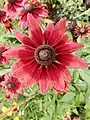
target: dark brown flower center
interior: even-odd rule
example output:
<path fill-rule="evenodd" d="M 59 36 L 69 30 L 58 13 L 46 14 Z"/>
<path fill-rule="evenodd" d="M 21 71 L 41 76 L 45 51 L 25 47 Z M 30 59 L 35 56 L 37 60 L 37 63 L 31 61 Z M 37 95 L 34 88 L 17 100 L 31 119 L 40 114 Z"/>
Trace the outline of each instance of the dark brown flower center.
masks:
<path fill-rule="evenodd" d="M 6 85 L 8 89 L 12 89 L 14 85 L 12 82 L 10 82 Z"/>
<path fill-rule="evenodd" d="M 55 60 L 55 52 L 54 48 L 48 45 L 42 45 L 38 47 L 35 52 L 35 59 L 39 64 L 44 65 L 48 65 L 52 64 Z"/>
<path fill-rule="evenodd" d="M 15 0 L 8 0 L 8 2 L 11 4 L 13 4 L 17 1 Z"/>
<path fill-rule="evenodd" d="M 24 4 L 24 9 L 25 11 L 30 13 L 33 12 L 34 8 L 35 7 L 31 4 L 26 4 L 25 6 Z"/>
<path fill-rule="evenodd" d="M 85 33 L 85 29 L 83 28 L 81 28 L 80 31 L 80 33 L 83 33 L 81 34 Z"/>

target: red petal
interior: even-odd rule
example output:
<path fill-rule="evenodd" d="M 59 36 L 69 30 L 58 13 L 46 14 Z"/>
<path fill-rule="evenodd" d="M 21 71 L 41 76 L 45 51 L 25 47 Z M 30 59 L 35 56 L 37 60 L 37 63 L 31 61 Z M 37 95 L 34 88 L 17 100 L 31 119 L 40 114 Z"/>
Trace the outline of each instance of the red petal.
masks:
<path fill-rule="evenodd" d="M 12 66 L 12 69 L 13 73 L 16 71 L 22 66 L 28 63 L 30 61 L 26 60 L 20 60 L 16 61 Z"/>
<path fill-rule="evenodd" d="M 72 68 L 83 68 L 88 67 L 87 63 L 81 59 L 76 56 L 75 56 L 71 54 L 67 53 L 68 54 L 61 54 L 56 57 L 57 60 L 65 66 L 68 66 Z"/>
<path fill-rule="evenodd" d="M 54 45 L 54 47 L 57 47 L 65 44 L 68 43 L 72 42 L 66 34 L 65 34 L 61 37 L 60 38 Z"/>
<path fill-rule="evenodd" d="M 55 29 L 63 35 L 64 33 L 65 35 L 66 29 L 66 19 L 62 19 L 55 25 Z"/>
<path fill-rule="evenodd" d="M 65 19 L 58 22 L 55 27 L 51 24 L 51 26 L 49 25 L 49 26 L 48 25 L 45 31 L 44 35 L 45 35 L 45 39 L 47 41 L 47 44 L 54 46 L 57 44 L 62 40 L 66 30 L 66 20 Z M 64 40 L 66 42 L 66 39 Z M 63 27 L 61 28 L 61 27 Z M 63 28 L 63 29 L 62 29 Z"/>
<path fill-rule="evenodd" d="M 33 41 L 34 43 L 35 41 L 36 45 L 41 45 L 42 44 L 44 39 L 43 40 L 44 37 L 42 31 L 37 22 L 35 18 L 30 14 L 28 14 L 27 17 L 28 24 L 30 32 L 30 37 Z"/>
<path fill-rule="evenodd" d="M 25 64 L 24 64 L 15 71 L 14 70 L 14 75 L 19 77 L 26 78 L 27 78 L 27 76 L 35 77 L 34 76 L 33 72 L 37 69 L 35 68 L 38 68 L 38 66 L 37 62 L 33 59 L 33 60 L 27 62 L 27 60 Z M 18 64 L 20 64 L 19 62 Z"/>
<path fill-rule="evenodd" d="M 40 70 L 39 66 L 36 66 L 35 70 L 33 67 L 32 71 L 33 69 L 33 73 L 31 70 L 32 73 L 27 75 L 24 79 L 22 85 L 22 86 L 26 87 L 30 87 L 33 83 L 34 84 L 38 83 L 41 73 L 41 68 Z"/>
<path fill-rule="evenodd" d="M 31 41 L 31 39 L 26 35 L 19 32 L 16 32 L 14 29 L 14 34 L 18 40 L 22 43 L 26 45 L 29 45 L 33 47 L 33 41 Z"/>
<path fill-rule="evenodd" d="M 38 15 L 33 13 L 33 16 L 35 19 L 43 24 L 44 24 L 44 19 Z"/>
<path fill-rule="evenodd" d="M 48 24 L 44 32 L 45 41 L 47 42 L 48 39 L 50 35 L 51 31 L 54 27 L 54 25 L 50 23 L 51 24 Z"/>
<path fill-rule="evenodd" d="M 30 58 L 34 57 L 34 50 L 29 47 L 30 46 L 23 45 L 19 47 L 18 46 L 14 47 L 11 48 L 3 53 L 3 56 L 7 58 L 15 58 L 28 59 L 32 59 Z"/>
<path fill-rule="evenodd" d="M 57 43 L 60 39 L 61 36 L 59 32 L 58 33 L 56 29 L 53 29 L 50 33 L 49 38 L 47 40 L 47 44 L 52 45 L 52 46 Z"/>
<path fill-rule="evenodd" d="M 63 46 L 58 46 L 56 49 L 57 54 L 60 53 L 60 54 L 64 53 L 68 53 L 69 52 L 70 53 L 75 51 L 79 49 L 84 46 L 84 45 L 80 43 L 76 43 L 70 42 L 70 43 L 62 45 Z"/>
<path fill-rule="evenodd" d="M 48 16 L 48 11 L 45 9 L 35 9 L 37 10 L 33 11 L 33 13 L 41 16 L 46 17 Z"/>
<path fill-rule="evenodd" d="M 27 24 L 27 14 L 23 14 L 25 15 L 20 15 L 22 16 L 20 22 L 19 23 L 22 28 L 26 28 L 25 27 Z"/>
<path fill-rule="evenodd" d="M 45 69 L 48 69 L 43 67 L 42 70 L 41 75 L 39 81 L 40 91 L 41 89 L 42 93 L 46 93 L 47 92 L 50 85 L 50 81 L 48 77 L 47 70 Z"/>
<path fill-rule="evenodd" d="M 64 91 L 66 87 L 66 83 L 71 81 L 71 77 L 69 72 L 64 66 L 60 65 L 56 66 L 53 66 L 48 68 L 48 73 L 50 78 L 52 82 L 53 87 L 58 90 L 60 91 Z"/>

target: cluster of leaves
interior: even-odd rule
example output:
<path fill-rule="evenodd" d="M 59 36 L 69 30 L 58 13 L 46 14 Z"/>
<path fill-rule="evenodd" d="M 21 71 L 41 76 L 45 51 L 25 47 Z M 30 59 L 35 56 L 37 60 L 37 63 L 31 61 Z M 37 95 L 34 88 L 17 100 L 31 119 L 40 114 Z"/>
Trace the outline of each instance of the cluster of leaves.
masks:
<path fill-rule="evenodd" d="M 90 68 L 86 69 L 77 69 L 79 70 L 70 69 L 71 75 L 72 73 L 72 79 L 73 77 L 72 83 L 69 87 L 69 91 L 65 94 L 56 94 L 54 91 L 50 90 L 46 95 L 42 95 L 39 91 L 39 94 L 33 99 L 29 102 L 26 103 L 20 107 L 17 113 L 4 119 L 5 120 L 12 120 L 16 117 L 14 116 L 18 116 L 20 117 L 14 120 L 16 120 L 20 118 L 22 120 L 26 120 L 24 119 L 31 120 L 61 120 L 66 116 L 66 112 L 69 110 L 71 112 L 71 116 L 74 117 L 80 117 L 81 119 L 82 120 L 90 120 L 90 75 Z M 57 18 L 66 17 L 67 19 L 71 19 L 82 20 L 86 22 L 89 22 L 90 20 L 90 9 L 86 10 L 86 9 L 83 3 L 83 0 L 41 0 L 46 3 L 47 3 L 52 6 L 52 8 L 50 12 L 52 13 L 51 17 L 53 21 L 57 16 Z M 26 88 L 24 95 L 20 96 L 19 96 L 18 100 L 14 100 L 10 102 L 6 102 L 6 99 L 3 100 L 4 94 L 0 89 L 0 107 L 5 106 L 8 108 L 11 106 L 14 101 L 16 101 L 18 105 L 22 100 L 23 100 L 29 97 L 36 91 L 37 91 L 37 86 L 33 86 L 27 89 Z M 18 43 L 13 34 L 13 33 L 6 32 L 6 31 L 3 25 L 0 25 L 0 44 L 3 44 L 1 43 L 6 42 L 8 46 L 10 46 L 18 44 Z M 84 59 L 85 59 L 88 64 L 90 64 L 90 36 L 87 38 L 82 38 L 84 39 L 78 38 L 78 42 L 80 42 L 84 43 L 85 47 L 83 49 L 79 50 L 77 54 Z M 10 66 L 5 66 L 5 69 L 2 69 L 2 66 L 0 66 L 0 75 L 7 73 L 10 69 Z M 17 27 L 17 22 L 15 23 L 13 23 L 15 27 Z M 19 28 L 18 27 L 19 31 L 26 32 Z M 46 23 L 50 22 L 50 21 L 46 19 Z M 0 1 L 4 3 L 6 0 L 3 1 L 1 0 Z M 2 113 L 1 109 L 0 112 Z"/>
<path fill-rule="evenodd" d="M 82 22 L 82 20 L 86 22 L 89 22 L 90 20 L 90 9 L 88 10 L 87 11 L 86 4 L 85 5 L 84 0 L 42 0 L 46 3 L 48 3 L 48 7 L 50 8 L 50 18 L 51 18 L 55 21 L 59 20 L 60 18 L 65 17 L 70 20 L 70 19 L 74 19 L 81 20 Z"/>

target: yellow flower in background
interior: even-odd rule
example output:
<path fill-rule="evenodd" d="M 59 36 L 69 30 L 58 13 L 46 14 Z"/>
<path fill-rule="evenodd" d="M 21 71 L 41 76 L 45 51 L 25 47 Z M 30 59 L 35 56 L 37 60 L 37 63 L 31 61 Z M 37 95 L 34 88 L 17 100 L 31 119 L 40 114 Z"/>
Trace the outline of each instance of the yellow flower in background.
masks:
<path fill-rule="evenodd" d="M 6 106 L 2 106 L 1 110 L 3 113 L 7 112 L 8 108 Z M 7 113 L 8 116 L 12 116 L 12 111 L 11 111 Z"/>
<path fill-rule="evenodd" d="M 52 5 L 53 10 L 56 6 L 56 4 L 52 4 Z"/>
<path fill-rule="evenodd" d="M 17 103 L 15 102 L 13 102 L 13 105 L 17 105 Z"/>
<path fill-rule="evenodd" d="M 18 116 L 17 116 L 12 120 L 20 120 Z"/>

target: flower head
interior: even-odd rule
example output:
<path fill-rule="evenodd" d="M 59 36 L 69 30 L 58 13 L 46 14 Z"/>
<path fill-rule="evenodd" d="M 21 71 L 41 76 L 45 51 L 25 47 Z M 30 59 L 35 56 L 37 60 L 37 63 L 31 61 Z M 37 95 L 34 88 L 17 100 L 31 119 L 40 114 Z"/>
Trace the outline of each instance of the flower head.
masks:
<path fill-rule="evenodd" d="M 6 13 L 5 10 L 1 9 L 0 10 L 0 23 L 4 21 L 5 21 L 6 17 Z"/>
<path fill-rule="evenodd" d="M 11 13 L 12 12 L 16 12 L 18 8 L 20 8 L 23 0 L 8 0 L 8 3 L 5 7 L 8 13 L 9 11 Z"/>
<path fill-rule="evenodd" d="M 48 16 L 48 12 L 45 8 L 46 5 L 41 2 L 38 0 L 31 0 L 31 2 L 30 2 L 26 0 L 24 0 L 23 4 L 22 7 L 23 5 L 22 9 L 19 14 L 20 18 L 20 23 L 21 27 L 23 27 L 24 28 L 27 24 L 27 16 L 28 16 L 32 15 L 34 18 L 43 23 L 44 21 L 42 17 L 47 17 Z"/>
<path fill-rule="evenodd" d="M 21 81 L 17 78 L 13 76 L 11 76 L 5 75 L 4 77 L 4 81 L 1 82 L 1 84 L 3 89 L 6 93 L 6 97 L 9 99 L 13 98 L 17 98 L 17 94 L 20 93 L 21 93 Z"/>
<path fill-rule="evenodd" d="M 15 47 L 12 48 L 3 54 L 9 58 L 18 58 L 18 60 L 12 67 L 13 73 L 15 76 L 22 77 L 24 78 L 23 83 L 23 85 L 28 86 L 29 86 L 36 83 L 37 84 L 39 84 L 40 88 L 40 90 L 44 93 L 46 93 L 49 87 L 52 88 L 56 89 L 59 92 L 65 92 L 68 85 L 71 81 L 71 78 L 70 73 L 66 67 L 68 66 L 72 68 L 82 68 L 87 67 L 87 64 L 82 60 L 76 56 L 71 53 L 83 47 L 83 44 L 79 43 L 74 43 L 70 41 L 68 37 L 65 33 L 66 29 L 66 20 L 64 19 L 60 20 L 55 26 L 52 24 L 48 24 L 48 25 L 45 30 L 44 33 L 42 31 L 34 17 L 31 15 L 30 14 L 27 18 L 29 27 L 29 36 L 21 33 L 19 32 L 14 31 L 16 38 L 23 44 L 17 48 Z"/>
<path fill-rule="evenodd" d="M 80 26 L 76 26 L 75 31 L 75 32 L 77 35 L 78 36 L 83 37 L 84 36 L 88 36 L 86 35 L 90 34 L 90 26 L 85 25 L 87 24 L 82 24 L 80 28 Z"/>
<path fill-rule="evenodd" d="M 3 53 L 8 50 L 9 49 L 7 49 L 5 44 L 1 44 L 3 45 L 0 45 L 0 64 L 7 64 L 8 62 L 7 58 L 3 56 Z"/>

